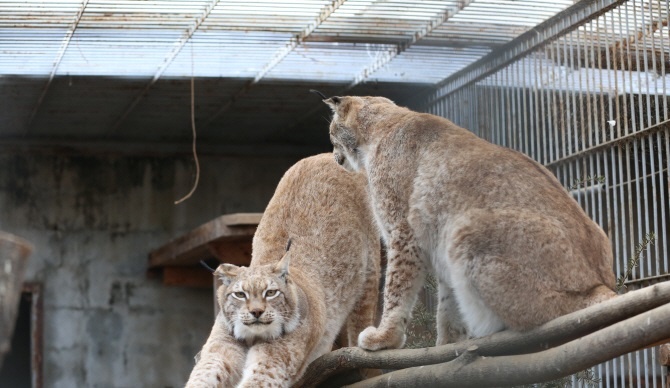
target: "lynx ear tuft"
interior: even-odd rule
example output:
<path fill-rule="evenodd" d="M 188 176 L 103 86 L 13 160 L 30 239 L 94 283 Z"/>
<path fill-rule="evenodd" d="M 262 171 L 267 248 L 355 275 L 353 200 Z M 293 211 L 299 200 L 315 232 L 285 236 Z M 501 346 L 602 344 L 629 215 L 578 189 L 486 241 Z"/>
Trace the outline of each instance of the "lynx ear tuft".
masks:
<path fill-rule="evenodd" d="M 240 267 L 230 264 L 222 264 L 214 271 L 214 275 L 218 277 L 222 282 L 226 286 L 230 284 L 233 280 L 239 273 Z"/>
<path fill-rule="evenodd" d="M 327 98 L 323 93 L 314 89 L 310 89 L 309 92 L 316 94 L 320 97 L 321 97 L 322 100 L 326 100 Z"/>

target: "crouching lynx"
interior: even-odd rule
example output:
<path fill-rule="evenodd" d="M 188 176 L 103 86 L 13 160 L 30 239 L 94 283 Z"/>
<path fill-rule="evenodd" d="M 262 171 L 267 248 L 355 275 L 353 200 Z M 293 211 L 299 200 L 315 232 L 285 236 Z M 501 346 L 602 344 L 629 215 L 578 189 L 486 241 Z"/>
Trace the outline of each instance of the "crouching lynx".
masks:
<path fill-rule="evenodd" d="M 331 153 L 303 159 L 285 173 L 266 209 L 253 239 L 251 265 L 247 268 L 222 263 L 215 273 L 224 282 L 217 292 L 220 311 L 209 337 L 191 374 L 187 387 L 246 387 L 288 387 L 300 377 L 309 363 L 330 350 L 335 339 L 342 329 L 346 332 L 350 346 L 355 346 L 358 335 L 365 327 L 374 324 L 379 280 L 380 239 L 373 220 L 362 174 L 348 174 L 335 163 Z M 290 240 L 290 249 L 285 250 L 286 243 Z"/>
<path fill-rule="evenodd" d="M 324 99 L 334 112 L 330 127 L 330 136 L 336 161 L 349 170 L 363 170 L 367 176 L 373 211 L 388 249 L 388 264 L 384 296 L 384 311 L 378 328 L 369 327 L 359 336 L 359 346 L 371 350 L 402 347 L 407 319 L 428 267 L 432 264 L 438 280 L 438 345 L 449 341 L 448 309 L 452 292 L 468 336 L 484 336 L 503 329 L 524 330 L 540 325 L 554 318 L 614 296 L 613 259 L 609 241 L 604 233 L 585 213 L 547 169 L 521 153 L 492 144 L 438 116 L 413 112 L 381 97 L 347 97 Z"/>

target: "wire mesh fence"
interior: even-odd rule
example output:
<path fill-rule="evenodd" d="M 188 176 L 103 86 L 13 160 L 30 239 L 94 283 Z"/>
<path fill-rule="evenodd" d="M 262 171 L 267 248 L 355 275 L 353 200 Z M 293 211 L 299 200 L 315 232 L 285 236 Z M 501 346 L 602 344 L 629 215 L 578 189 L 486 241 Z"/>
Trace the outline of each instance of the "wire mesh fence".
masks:
<path fill-rule="evenodd" d="M 614 269 L 624 291 L 670 279 L 670 231 L 667 225 L 670 218 L 670 32 L 668 24 L 670 8 L 667 0 L 629 0 L 625 1 L 591 1 L 568 10 L 538 27 L 536 33 L 545 40 L 528 35 L 507 46 L 505 51 L 493 54 L 443 83 L 426 104 L 427 111 L 447 118 L 492 142 L 521 151 L 548 167 L 584 209 L 606 232 L 611 240 L 615 258 Z M 594 377 L 602 387 L 666 387 L 668 370 L 658 362 L 658 348 L 651 348 L 628 354 L 593 368 Z M 574 385 L 584 384 L 575 378 Z"/>

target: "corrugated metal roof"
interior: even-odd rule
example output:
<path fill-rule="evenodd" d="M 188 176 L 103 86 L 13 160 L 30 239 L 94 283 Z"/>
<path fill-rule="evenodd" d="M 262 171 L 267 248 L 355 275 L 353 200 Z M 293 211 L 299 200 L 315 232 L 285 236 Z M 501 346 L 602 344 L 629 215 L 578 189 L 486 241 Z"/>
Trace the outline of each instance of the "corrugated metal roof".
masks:
<path fill-rule="evenodd" d="M 417 82 L 433 83 L 440 76 L 448 76 L 457 68 L 476 60 L 486 53 L 484 49 L 502 44 L 570 5 L 573 0 L 477 0 L 473 1 L 385 0 L 236 0 L 144 1 L 72 0 L 30 1 L 0 1 L 0 53 L 0 75 L 48 75 L 153 76 L 256 77 L 282 79 L 351 81 L 377 60 L 375 56 L 383 45 L 402 46 L 411 43 L 414 48 L 404 51 L 378 66 L 380 74 L 369 73 L 365 78 L 380 81 Z M 430 70 L 439 65 L 438 60 L 447 63 L 428 77 L 416 72 L 416 62 L 431 61 Z M 423 47 L 423 40 L 413 41 L 422 31 L 424 40 L 440 44 L 441 48 Z M 452 46 L 477 46 L 460 51 Z"/>
<path fill-rule="evenodd" d="M 200 140 L 210 143 L 243 144 L 268 143 L 316 144 L 328 148 L 327 133 L 311 129 L 326 126 L 327 108 L 306 91 L 314 87 L 328 94 L 382 94 L 410 107 L 418 102 L 416 94 L 424 94 L 438 83 L 570 5 L 575 0 L 182 0 L 100 0 L 0 1 L 0 92 L 7 105 L 0 117 L 0 139 L 15 138 L 95 139 L 104 141 L 185 142 L 190 138 L 190 77 L 195 77 L 195 116 Z"/>

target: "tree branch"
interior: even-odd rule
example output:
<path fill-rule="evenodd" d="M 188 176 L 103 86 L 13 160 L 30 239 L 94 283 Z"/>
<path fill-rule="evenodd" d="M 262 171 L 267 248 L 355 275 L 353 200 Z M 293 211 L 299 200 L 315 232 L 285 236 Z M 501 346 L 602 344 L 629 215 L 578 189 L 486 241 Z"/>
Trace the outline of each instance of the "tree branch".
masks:
<path fill-rule="evenodd" d="M 492 357 L 476 357 L 470 362 L 459 362 L 460 358 L 447 363 L 411 368 L 390 373 L 351 385 L 352 388 L 427 386 L 447 386 L 452 385 L 462 387 L 511 386 L 549 381 L 575 373 L 620 355 L 636 350 L 641 347 L 670 337 L 670 304 L 666 304 L 563 345 L 537 353 L 520 355 Z"/>
<path fill-rule="evenodd" d="M 372 352 L 357 348 L 343 348 L 324 355 L 313 362 L 300 380 L 295 386 L 306 387 L 314 387 L 334 375 L 350 369 L 363 368 L 371 368 L 398 369 L 442 363 L 453 360 L 472 346 L 478 346 L 477 353 L 481 356 L 496 356 L 526 353 L 550 348 L 591 333 L 604 327 L 670 302 L 670 282 L 664 282 L 625 294 L 601 303 L 556 319 L 535 329 L 523 333 L 508 331 L 499 332 L 489 336 L 436 347 L 417 349 L 385 350 Z"/>

